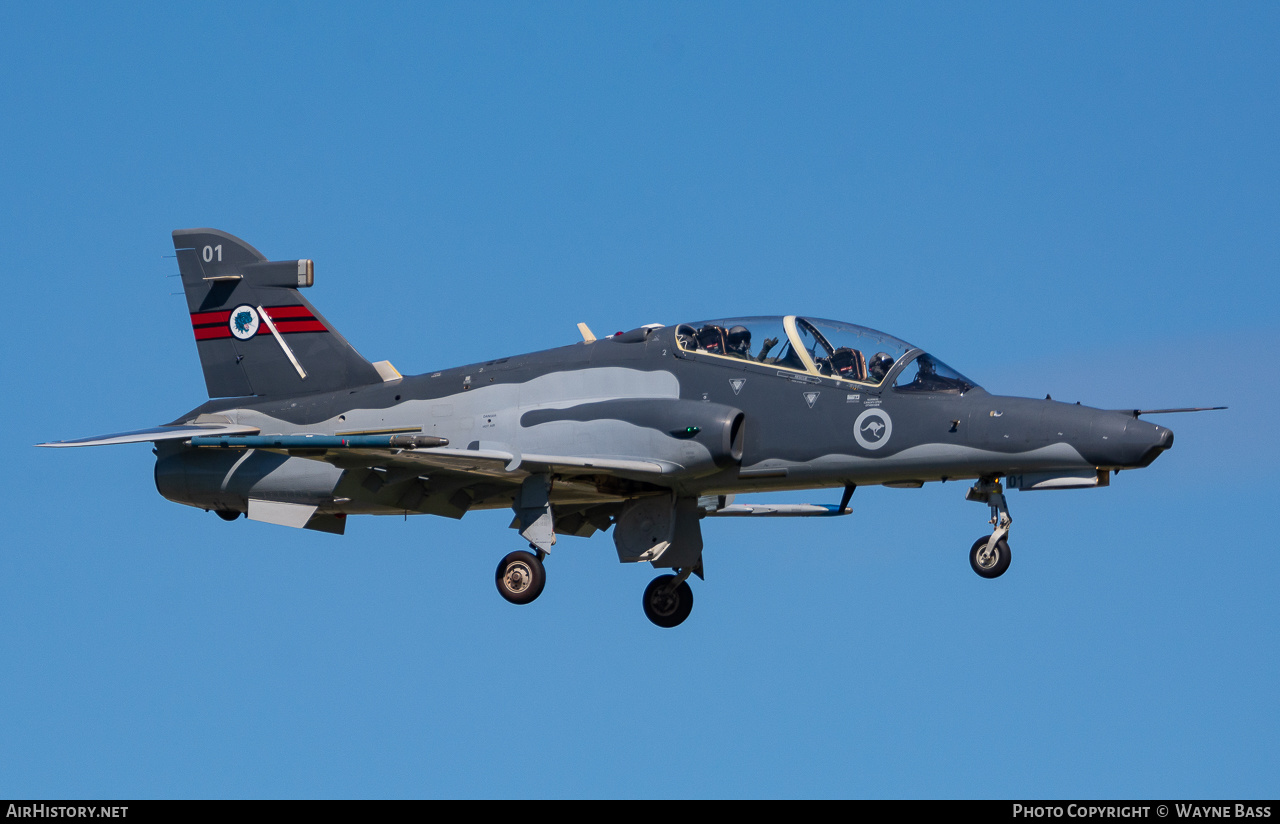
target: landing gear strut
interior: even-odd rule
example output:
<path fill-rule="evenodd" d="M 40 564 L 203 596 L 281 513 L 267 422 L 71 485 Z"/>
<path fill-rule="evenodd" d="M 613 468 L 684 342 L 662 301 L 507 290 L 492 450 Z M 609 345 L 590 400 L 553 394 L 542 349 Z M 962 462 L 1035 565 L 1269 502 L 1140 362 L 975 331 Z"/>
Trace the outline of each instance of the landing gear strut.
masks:
<path fill-rule="evenodd" d="M 521 550 L 513 552 L 504 557 L 497 567 L 495 578 L 497 589 L 502 597 L 513 604 L 526 604 L 532 602 L 541 594 L 546 582 L 546 574 L 540 555 Z"/>
<path fill-rule="evenodd" d="M 646 617 L 657 626 L 665 628 L 675 627 L 683 622 L 690 614 L 693 604 L 693 593 L 686 580 L 693 571 L 692 567 L 679 570 L 677 575 L 660 575 L 647 586 L 643 596 L 643 606 Z"/>
<path fill-rule="evenodd" d="M 979 576 L 991 579 L 999 577 L 1008 569 L 1011 559 L 1011 553 L 1006 539 L 1012 522 L 1000 483 L 993 479 L 981 479 L 966 493 L 966 499 L 988 504 L 991 511 L 992 534 L 978 539 L 969 551 L 970 565 Z"/>
<path fill-rule="evenodd" d="M 546 573 L 542 562 L 556 542 L 554 527 L 554 515 L 550 502 L 551 477 L 547 475 L 531 475 L 524 480 L 519 492 L 513 498 L 513 508 L 516 519 L 512 524 L 519 527 L 521 536 L 527 540 L 531 551 L 515 551 L 504 557 L 497 567 L 495 578 L 497 589 L 503 598 L 514 604 L 528 604 L 541 594 L 546 582 Z"/>

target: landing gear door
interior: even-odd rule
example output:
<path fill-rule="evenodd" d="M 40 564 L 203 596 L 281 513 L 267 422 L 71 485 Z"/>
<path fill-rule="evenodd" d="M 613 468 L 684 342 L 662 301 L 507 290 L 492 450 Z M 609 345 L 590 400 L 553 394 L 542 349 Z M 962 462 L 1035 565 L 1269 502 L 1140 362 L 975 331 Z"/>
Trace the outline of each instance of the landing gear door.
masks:
<path fill-rule="evenodd" d="M 621 562 L 628 563 L 647 561 L 660 568 L 694 568 L 700 563 L 703 544 L 701 534 L 697 498 L 676 499 L 674 492 L 665 495 L 631 500 L 623 508 L 614 531 L 615 546 Z"/>
<path fill-rule="evenodd" d="M 615 547 L 621 562 L 630 563 L 656 560 L 669 548 L 675 536 L 675 497 L 673 492 L 664 495 L 630 500 L 623 507 L 614 530 Z"/>

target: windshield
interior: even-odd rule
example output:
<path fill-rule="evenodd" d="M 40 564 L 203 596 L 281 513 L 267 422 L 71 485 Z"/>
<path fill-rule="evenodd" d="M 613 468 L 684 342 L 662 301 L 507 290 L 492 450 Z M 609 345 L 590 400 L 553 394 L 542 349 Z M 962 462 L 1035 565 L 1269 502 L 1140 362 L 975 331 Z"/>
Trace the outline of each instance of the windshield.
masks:
<path fill-rule="evenodd" d="M 900 373 L 894 383 L 894 390 L 900 392 L 945 392 L 962 394 L 977 385 L 929 354 L 921 354 Z"/>

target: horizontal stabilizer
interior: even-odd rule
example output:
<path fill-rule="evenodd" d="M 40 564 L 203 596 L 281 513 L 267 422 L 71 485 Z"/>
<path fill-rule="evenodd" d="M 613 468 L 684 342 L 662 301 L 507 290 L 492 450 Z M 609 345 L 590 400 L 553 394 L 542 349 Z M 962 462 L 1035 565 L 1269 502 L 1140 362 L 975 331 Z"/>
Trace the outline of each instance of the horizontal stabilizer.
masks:
<path fill-rule="evenodd" d="M 235 435 L 247 435 L 259 433 L 260 429 L 252 426 L 226 423 L 199 423 L 193 424 L 159 426 L 151 428 L 71 440 L 41 443 L 36 446 L 58 448 L 166 441 L 187 438 L 222 434 Z"/>

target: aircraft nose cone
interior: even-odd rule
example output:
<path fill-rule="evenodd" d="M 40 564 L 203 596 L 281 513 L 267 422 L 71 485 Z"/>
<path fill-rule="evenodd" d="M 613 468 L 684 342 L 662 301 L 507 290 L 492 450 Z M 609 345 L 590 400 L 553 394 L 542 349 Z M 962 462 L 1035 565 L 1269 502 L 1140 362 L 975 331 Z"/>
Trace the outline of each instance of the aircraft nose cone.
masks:
<path fill-rule="evenodd" d="M 1156 459 L 1159 455 L 1172 446 L 1174 440 L 1174 436 L 1171 430 L 1163 427 L 1157 427 L 1154 436 L 1152 445 L 1145 452 L 1138 463 L 1138 467 L 1143 467 L 1147 466 Z"/>

